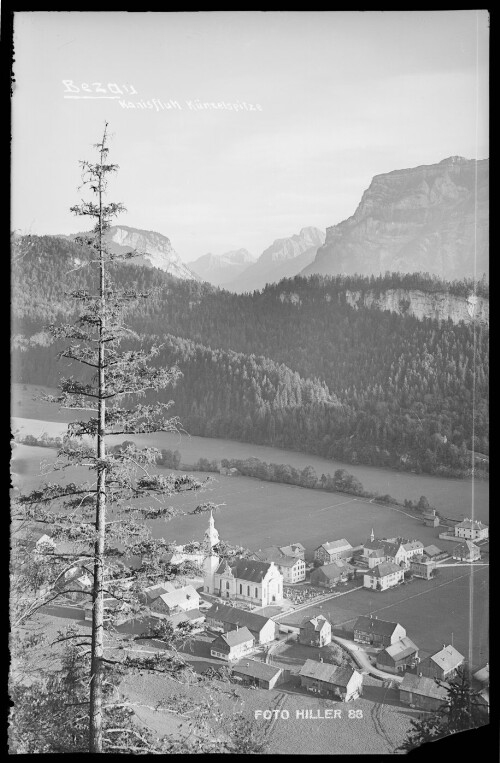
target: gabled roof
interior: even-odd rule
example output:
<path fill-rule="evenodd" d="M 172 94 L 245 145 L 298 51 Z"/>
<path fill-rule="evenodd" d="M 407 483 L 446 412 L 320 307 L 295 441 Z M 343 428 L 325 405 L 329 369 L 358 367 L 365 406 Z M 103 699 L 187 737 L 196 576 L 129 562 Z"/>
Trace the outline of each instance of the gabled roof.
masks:
<path fill-rule="evenodd" d="M 431 545 L 424 547 L 423 551 L 426 555 L 430 557 L 438 555 L 444 552 L 436 546 L 432 544 Z"/>
<path fill-rule="evenodd" d="M 293 555 L 298 552 L 305 552 L 305 547 L 300 543 L 292 543 L 287 546 L 280 547 L 281 552 L 286 555 Z"/>
<path fill-rule="evenodd" d="M 397 572 L 402 570 L 402 567 L 392 562 L 384 562 L 371 569 L 371 572 L 365 572 L 373 577 L 382 578 L 393 573 Z"/>
<path fill-rule="evenodd" d="M 190 599 L 199 599 L 199 595 L 192 585 L 189 585 L 160 595 L 159 597 L 167 606 L 172 607 L 185 603 Z"/>
<path fill-rule="evenodd" d="M 417 540 L 413 540 L 406 543 L 402 544 L 405 551 L 408 551 L 416 549 L 423 549 L 423 544 L 421 541 Z"/>
<path fill-rule="evenodd" d="M 332 684 L 336 686 L 346 687 L 353 675 L 356 671 L 350 666 L 338 666 L 326 663 L 317 662 L 308 658 L 300 671 L 299 675 L 311 678 Z"/>
<path fill-rule="evenodd" d="M 365 616 L 360 616 L 354 625 L 354 630 L 359 630 L 365 632 L 373 633 L 377 635 L 382 635 L 391 636 L 398 626 L 403 627 L 397 623 L 381 620 L 377 618 L 372 618 Z"/>
<path fill-rule="evenodd" d="M 456 525 L 454 526 L 463 529 L 473 529 L 478 530 L 487 529 L 487 526 L 482 523 L 478 520 L 474 520 L 469 518 L 465 518 L 464 520 Z"/>
<path fill-rule="evenodd" d="M 222 640 L 227 646 L 232 647 L 254 640 L 252 633 L 245 627 L 239 629 L 228 632 L 217 637 L 214 641 L 218 641 Z"/>
<path fill-rule="evenodd" d="M 299 557 L 292 555 L 287 555 L 283 553 L 281 549 L 275 546 L 256 551 L 254 555 L 257 561 L 274 562 L 276 566 L 291 567 L 302 561 Z"/>
<path fill-rule="evenodd" d="M 313 624 L 315 632 L 320 632 L 323 627 L 329 622 L 323 615 L 319 615 L 316 617 L 307 619 L 301 624 L 300 629 L 305 628 L 309 624 Z"/>
<path fill-rule="evenodd" d="M 323 548 L 328 552 L 332 551 L 336 551 L 344 549 L 349 549 L 353 546 L 344 538 L 339 540 L 328 542 L 323 543 L 317 548 Z"/>
<path fill-rule="evenodd" d="M 279 566 L 290 568 L 294 567 L 297 564 L 304 563 L 300 557 L 295 556 L 291 556 L 285 555 L 280 558 L 276 563 Z"/>
<path fill-rule="evenodd" d="M 475 679 L 481 683 L 489 683 L 489 664 L 487 664 L 472 675 Z"/>
<path fill-rule="evenodd" d="M 431 678 L 415 675 L 417 674 L 405 673 L 402 681 L 399 685 L 399 690 L 413 693 L 418 695 L 437 699 L 441 699 L 444 703 L 448 697 L 448 693 L 445 687 L 439 685 Z"/>
<path fill-rule="evenodd" d="M 143 591 L 147 598 L 150 602 L 155 601 L 160 595 L 173 592 L 176 588 L 173 583 L 167 581 L 145 588 Z"/>
<path fill-rule="evenodd" d="M 464 660 L 464 656 L 459 653 L 453 646 L 449 645 L 442 648 L 441 650 L 427 658 L 426 661 L 432 661 L 441 668 L 445 672 L 452 670 L 460 666 Z"/>
<path fill-rule="evenodd" d="M 466 550 L 471 551 L 475 550 L 479 550 L 479 548 L 473 541 L 469 540 L 465 540 L 460 543 L 456 544 L 453 549 L 454 551 L 461 550 L 465 551 Z"/>
<path fill-rule="evenodd" d="M 272 562 L 266 562 L 247 559 L 240 559 L 230 566 L 234 577 L 245 581 L 254 582 L 261 582 L 265 577 L 271 568 Z"/>
<path fill-rule="evenodd" d="M 206 617 L 198 609 L 195 609 L 184 612 L 179 612 L 164 618 L 173 625 L 176 626 L 183 622 L 189 622 L 194 623 L 198 621 L 202 622 Z"/>
<path fill-rule="evenodd" d="M 365 549 L 374 550 L 378 550 L 382 548 L 383 541 L 380 539 L 375 539 L 372 541 L 370 537 L 369 539 L 368 539 L 364 542 L 363 546 Z"/>
<path fill-rule="evenodd" d="M 352 565 L 342 560 L 337 560 L 333 562 L 326 565 L 319 567 L 312 573 L 315 577 L 321 574 L 327 578 L 332 580 L 340 577 L 342 573 L 353 569 Z"/>
<path fill-rule="evenodd" d="M 260 632 L 265 625 L 269 623 L 270 619 L 262 615 L 238 608 L 220 603 L 214 603 L 210 609 L 206 613 L 207 618 L 218 620 L 225 623 L 237 625 L 241 627 L 246 627 L 253 631 Z"/>
<path fill-rule="evenodd" d="M 402 637 L 401 639 L 387 647 L 383 650 L 395 661 L 399 660 L 418 652 L 418 647 L 407 637 Z"/>
<path fill-rule="evenodd" d="M 235 673 L 263 680 L 271 681 L 276 675 L 281 673 L 283 669 L 255 660 L 247 659 L 233 667 L 233 673 Z"/>

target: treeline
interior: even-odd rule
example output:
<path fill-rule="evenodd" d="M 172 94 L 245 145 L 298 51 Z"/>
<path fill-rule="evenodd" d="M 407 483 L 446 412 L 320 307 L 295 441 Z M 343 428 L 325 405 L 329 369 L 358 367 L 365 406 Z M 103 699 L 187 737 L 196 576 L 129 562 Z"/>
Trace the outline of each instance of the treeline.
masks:
<path fill-rule="evenodd" d="M 378 503 L 401 506 L 420 513 L 433 509 L 426 496 L 422 496 L 417 500 L 406 499 L 400 501 L 388 494 L 366 491 L 359 479 L 344 469 L 337 469 L 333 475 L 322 473 L 320 478 L 314 468 L 309 465 L 300 470 L 288 465 L 271 463 L 267 463 L 256 458 L 210 460 L 206 458 L 200 458 L 196 463 L 188 467 L 184 465 L 183 469 L 206 472 L 218 472 L 223 468 L 236 468 L 240 475 L 256 478 L 261 480 L 297 486 L 310 489 L 319 489 L 329 492 L 339 492 L 367 499 L 373 500 Z M 440 516 L 437 510 L 435 516 Z"/>
<path fill-rule="evenodd" d="M 115 266 L 118 284 L 153 293 L 129 316 L 129 324 L 148 343 L 153 335 L 165 345 L 158 360 L 162 365 L 177 362 L 185 377 L 171 395 L 175 400 L 175 411 L 190 434 L 234 439 L 302 451 L 344 461 L 457 477 L 469 474 L 472 464 L 471 449 L 488 455 L 488 331 L 485 327 L 430 320 L 365 308 L 353 309 L 345 300 L 345 290 L 408 288 L 469 293 L 473 285 L 465 280 L 450 285 L 425 274 L 388 274 L 377 278 L 313 276 L 286 280 L 251 295 L 236 295 L 196 282 L 177 282 L 160 271 L 128 265 Z M 54 386 L 64 368 L 54 362 L 58 346 L 47 348 L 42 324 L 65 319 L 74 306 L 63 294 L 71 288 L 92 288 L 82 267 L 61 281 L 60 274 L 74 268 L 83 255 L 75 243 L 51 237 L 32 237 L 31 246 L 14 264 L 14 332 L 17 350 L 12 361 L 16 381 Z M 486 282 L 475 291 L 487 290 Z"/>

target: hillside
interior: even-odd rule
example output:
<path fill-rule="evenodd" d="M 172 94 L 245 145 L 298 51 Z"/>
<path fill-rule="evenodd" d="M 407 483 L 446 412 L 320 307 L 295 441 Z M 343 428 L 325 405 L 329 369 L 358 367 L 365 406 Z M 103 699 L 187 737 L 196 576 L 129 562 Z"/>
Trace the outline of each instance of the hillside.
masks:
<path fill-rule="evenodd" d="M 489 198 L 489 159 L 477 161 L 456 157 L 450 157 L 436 164 L 395 171 L 375 176 L 353 215 L 346 220 L 327 229 L 325 243 L 319 249 L 313 262 L 301 271 L 301 275 L 320 274 L 326 275 L 347 274 L 376 275 L 387 271 L 400 272 L 424 271 L 448 279 L 478 276 L 488 272 Z"/>
<path fill-rule="evenodd" d="M 152 293 L 129 317 L 129 323 L 149 344 L 153 336 L 165 344 L 158 361 L 162 366 L 177 361 L 185 377 L 167 397 L 176 401 L 174 411 L 191 434 L 225 437 L 295 449 L 345 461 L 459 476 L 470 469 L 470 449 L 488 454 L 488 289 L 484 280 L 475 286 L 463 280 L 448 284 L 425 274 L 394 275 L 377 278 L 341 277 L 293 278 L 252 294 L 238 295 L 192 281 L 179 281 L 158 270 L 117 264 L 114 268 L 117 283 Z M 61 239 L 31 237 L 30 245 L 13 266 L 13 310 L 16 353 L 13 357 L 14 380 L 54 386 L 61 374 L 77 374 L 80 369 L 56 362 L 57 345 L 48 346 L 42 325 L 70 318 L 75 306 L 63 296 L 66 290 L 91 286 L 86 269 L 72 267 L 78 247 Z M 442 305 L 441 320 L 415 314 L 427 302 Z M 461 321 L 458 306 L 468 305 L 472 295 L 477 307 Z M 60 275 L 72 269 L 64 280 Z"/>

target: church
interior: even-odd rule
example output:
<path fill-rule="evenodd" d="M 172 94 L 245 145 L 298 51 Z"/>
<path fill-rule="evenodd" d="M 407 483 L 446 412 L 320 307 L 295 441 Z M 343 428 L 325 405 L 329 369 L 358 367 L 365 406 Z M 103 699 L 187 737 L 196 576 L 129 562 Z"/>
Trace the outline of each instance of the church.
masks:
<path fill-rule="evenodd" d="M 204 591 L 222 597 L 223 599 L 247 601 L 257 607 L 262 607 L 283 602 L 283 576 L 274 562 L 265 562 L 239 558 L 233 561 L 221 560 L 215 550 L 219 540 L 219 534 L 215 527 L 211 511 L 208 529 L 205 533 L 205 543 L 207 550 L 207 555 L 203 563 L 204 579 Z"/>

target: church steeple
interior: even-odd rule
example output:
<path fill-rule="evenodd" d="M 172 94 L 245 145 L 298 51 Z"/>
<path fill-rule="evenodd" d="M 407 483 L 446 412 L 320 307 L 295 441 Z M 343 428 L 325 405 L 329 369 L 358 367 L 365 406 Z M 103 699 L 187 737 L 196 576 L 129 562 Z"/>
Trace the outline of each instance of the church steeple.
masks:
<path fill-rule="evenodd" d="M 370 541 L 373 542 L 375 538 L 374 533 L 374 531 L 372 527 L 370 538 Z"/>
<path fill-rule="evenodd" d="M 205 558 L 203 563 L 204 577 L 204 590 L 209 593 L 214 593 L 215 573 L 219 565 L 220 561 L 215 549 L 219 542 L 219 534 L 215 527 L 212 510 L 210 516 L 208 528 L 205 532 Z"/>
<path fill-rule="evenodd" d="M 215 527 L 214 519 L 212 510 L 211 509 L 208 528 L 205 532 L 205 539 L 209 554 L 209 556 L 213 549 L 219 542 L 219 534 Z"/>

